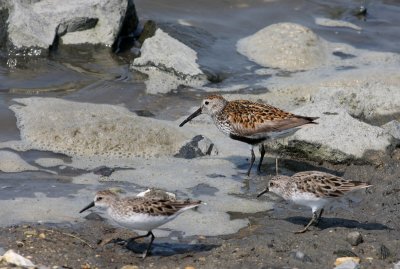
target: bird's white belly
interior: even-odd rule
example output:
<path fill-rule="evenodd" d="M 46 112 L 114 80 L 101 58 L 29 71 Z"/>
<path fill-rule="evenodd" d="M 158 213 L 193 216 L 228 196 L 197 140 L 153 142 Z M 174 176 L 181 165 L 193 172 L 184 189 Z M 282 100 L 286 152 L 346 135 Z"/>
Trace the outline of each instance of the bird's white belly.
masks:
<path fill-rule="evenodd" d="M 293 203 L 309 207 L 311 208 L 313 212 L 314 212 L 324 207 L 328 202 L 328 200 L 323 198 L 319 198 L 312 194 L 306 193 L 296 193 L 291 199 L 291 200 Z"/>
<path fill-rule="evenodd" d="M 146 214 L 135 214 L 127 216 L 123 216 L 112 214 L 110 214 L 110 215 L 114 221 L 118 223 L 120 225 L 127 228 L 136 230 L 149 231 L 154 229 L 174 219 L 174 216 L 154 216 Z"/>

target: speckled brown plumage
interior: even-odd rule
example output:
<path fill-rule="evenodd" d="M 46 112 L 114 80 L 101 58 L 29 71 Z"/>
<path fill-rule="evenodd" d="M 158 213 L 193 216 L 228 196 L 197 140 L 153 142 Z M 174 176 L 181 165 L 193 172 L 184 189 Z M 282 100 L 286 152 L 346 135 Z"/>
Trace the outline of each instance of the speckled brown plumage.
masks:
<path fill-rule="evenodd" d="M 140 197 L 128 197 L 119 199 L 114 203 L 110 205 L 114 210 L 119 212 L 123 211 L 126 215 L 139 213 L 146 214 L 153 216 L 170 216 L 176 213 L 180 210 L 186 207 L 193 205 L 197 205 L 201 203 L 201 201 L 181 200 L 169 200 L 151 199 Z"/>
<path fill-rule="evenodd" d="M 330 174 L 322 172 L 316 171 L 309 171 L 305 172 L 300 172 L 295 174 L 291 178 L 296 185 L 299 191 L 312 193 L 318 197 L 340 197 L 344 195 L 348 192 L 360 189 L 369 187 L 370 185 L 364 182 L 356 181 L 352 181 Z"/>

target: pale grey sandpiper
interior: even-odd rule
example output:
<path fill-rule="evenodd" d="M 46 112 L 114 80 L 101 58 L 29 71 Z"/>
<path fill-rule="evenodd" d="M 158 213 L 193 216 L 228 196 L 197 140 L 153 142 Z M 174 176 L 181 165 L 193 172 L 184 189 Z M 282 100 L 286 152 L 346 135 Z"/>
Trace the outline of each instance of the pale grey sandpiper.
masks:
<path fill-rule="evenodd" d="M 313 224 L 317 225 L 324 211 L 324 206 L 331 202 L 335 198 L 343 197 L 347 193 L 353 191 L 370 187 L 369 183 L 348 180 L 328 173 L 316 171 L 306 171 L 297 173 L 290 177 L 281 175 L 274 177 L 270 180 L 266 189 L 257 195 L 258 197 L 267 192 L 272 192 L 293 203 L 309 207 L 312 209 L 312 217 L 309 223 L 304 227 L 305 228 L 295 233 L 304 233 Z"/>
<path fill-rule="evenodd" d="M 298 129 L 298 127 L 308 124 L 316 124 L 315 120 L 319 117 L 309 117 L 296 115 L 266 104 L 258 103 L 246 100 L 240 100 L 228 101 L 220 95 L 210 95 L 203 100 L 200 108 L 183 121 L 179 126 L 181 127 L 188 122 L 202 113 L 210 115 L 218 129 L 223 133 L 227 135 L 232 139 L 246 143 L 250 145 L 251 155 L 250 166 L 247 172 L 248 177 L 255 160 L 254 146 L 260 145 L 260 160 L 258 166 L 258 172 L 260 172 L 263 159 L 265 154 L 264 141 L 281 137 Z"/>
<path fill-rule="evenodd" d="M 116 193 L 109 190 L 103 190 L 96 193 L 93 201 L 79 212 L 79 214 L 90 208 L 95 206 L 107 209 L 107 213 L 115 222 L 124 227 L 136 230 L 147 231 L 147 234 L 135 237 L 130 240 L 134 240 L 150 236 L 151 236 L 150 242 L 147 248 L 143 254 L 144 259 L 147 255 L 155 238 L 152 230 L 172 220 L 185 211 L 200 205 L 202 201 L 194 200 L 157 199 L 142 197 L 120 197 Z"/>

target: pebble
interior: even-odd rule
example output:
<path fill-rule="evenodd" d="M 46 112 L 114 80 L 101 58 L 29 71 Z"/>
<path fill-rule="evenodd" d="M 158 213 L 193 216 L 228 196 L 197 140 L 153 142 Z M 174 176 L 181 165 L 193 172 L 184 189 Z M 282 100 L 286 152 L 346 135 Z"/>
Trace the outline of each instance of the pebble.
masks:
<path fill-rule="evenodd" d="M 337 258 L 334 264 L 336 267 L 334 268 L 338 269 L 339 267 L 337 266 L 343 265 L 341 264 L 348 263 L 350 261 L 355 263 L 358 264 L 359 264 L 360 260 L 360 258 L 356 257 L 341 257 Z M 348 267 L 342 267 L 344 268 L 340 268 L 343 269 Z"/>
<path fill-rule="evenodd" d="M 398 261 L 398 262 L 394 264 L 393 269 L 400 269 L 400 261 Z"/>
<path fill-rule="evenodd" d="M 347 235 L 346 240 L 348 242 L 353 246 L 356 246 L 363 242 L 363 239 L 361 233 L 357 231 L 353 231 L 355 232 L 351 232 Z"/>
<path fill-rule="evenodd" d="M 122 269 L 139 269 L 139 267 L 135 265 L 124 265 L 124 266 L 120 268 Z"/>
<path fill-rule="evenodd" d="M 308 255 L 307 255 L 300 251 L 291 251 L 289 255 L 290 257 L 303 262 L 310 262 L 311 264 L 312 260 Z"/>

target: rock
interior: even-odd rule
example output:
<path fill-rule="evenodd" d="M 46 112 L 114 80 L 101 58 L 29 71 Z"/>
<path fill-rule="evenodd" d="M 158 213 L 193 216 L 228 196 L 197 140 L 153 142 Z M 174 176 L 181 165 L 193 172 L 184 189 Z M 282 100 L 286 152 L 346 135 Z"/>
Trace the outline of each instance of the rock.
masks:
<path fill-rule="evenodd" d="M 32 268 L 30 267 L 35 267 L 35 266 L 31 261 L 16 253 L 12 250 L 10 249 L 2 256 L 2 260 L 10 264 L 12 264 L 18 266 Z"/>
<path fill-rule="evenodd" d="M 2 171 L 8 173 L 27 171 L 35 171 L 39 170 L 38 168 L 31 165 L 26 162 L 17 154 L 13 152 L 7 151 L 0 151 L 0 171 Z"/>
<path fill-rule="evenodd" d="M 363 242 L 363 239 L 361 233 L 357 231 L 353 231 L 355 232 L 351 232 L 347 235 L 346 240 L 348 242 L 353 246 L 356 246 Z"/>
<path fill-rule="evenodd" d="M 327 161 L 333 163 L 379 163 L 379 158 L 385 154 L 392 146 L 393 138 L 389 135 L 381 128 L 367 124 L 352 117 L 342 108 L 337 107 L 330 102 L 324 102 L 312 103 L 293 111 L 295 114 L 321 117 L 317 120 L 318 124 L 305 126 L 292 135 L 282 139 L 265 143 L 267 149 L 279 154 L 316 161 Z"/>
<path fill-rule="evenodd" d="M 277 23 L 264 28 L 252 35 L 238 41 L 237 46 L 237 51 L 250 59 L 260 65 L 266 67 L 278 68 L 291 71 L 310 69 L 320 66 L 326 61 L 326 54 L 324 42 L 308 28 L 294 23 Z"/>
<path fill-rule="evenodd" d="M 67 154 L 71 156 L 95 157 L 113 157 L 120 158 L 169 156 L 177 152 L 183 143 L 189 138 L 185 133 L 172 123 L 155 119 L 139 117 L 124 107 L 112 105 L 82 103 L 53 98 L 33 98 L 13 99 L 18 103 L 10 107 L 15 113 L 17 120 L 17 125 L 21 133 L 21 142 L 13 146 L 26 149 L 30 148 Z"/>
<path fill-rule="evenodd" d="M 395 265 L 394 263 L 393 269 L 400 269 L 400 261 L 398 261 Z"/>
<path fill-rule="evenodd" d="M 139 269 L 139 267 L 135 265 L 125 265 L 120 268 L 122 269 Z"/>
<path fill-rule="evenodd" d="M 332 20 L 332 19 L 317 17 L 319 18 L 315 18 L 315 23 L 318 25 L 329 27 L 343 27 L 350 28 L 361 32 L 362 28 L 352 23 L 346 21 L 338 20 Z"/>
<path fill-rule="evenodd" d="M 395 114 L 400 114 L 400 86 L 396 85 L 392 85 L 377 81 L 375 82 L 366 82 L 359 85 L 353 85 L 349 87 L 323 87 L 313 98 L 314 102 L 319 102 L 328 101 L 341 107 L 345 108 L 350 115 L 357 118 L 363 118 L 372 121 L 386 116 L 389 117 Z"/>
<path fill-rule="evenodd" d="M 114 0 L 110 1 L 96 0 L 81 1 L 77 0 L 72 0 L 67 2 L 60 0 L 43 0 L 39 1 L 23 0 L 16 1 L 10 0 L 6 0 L 4 6 L 8 11 L 8 22 L 7 27 L 3 29 L 8 37 L 8 41 L 12 48 L 20 49 L 33 48 L 39 48 L 46 50 L 51 46 L 55 45 L 54 43 L 59 38 L 63 44 L 81 44 L 85 43 L 94 44 L 100 44 L 111 46 L 116 39 L 119 32 L 123 32 L 122 27 L 136 28 L 137 24 L 137 17 L 130 20 L 131 26 L 124 23 L 125 16 L 132 17 L 132 14 L 136 14 L 133 0 Z"/>
<path fill-rule="evenodd" d="M 290 252 L 289 256 L 294 259 L 304 262 L 310 262 L 311 264 L 312 260 L 308 255 L 307 255 L 300 251 L 293 251 L 291 252 Z"/>
<path fill-rule="evenodd" d="M 174 157 L 182 158 L 191 159 L 208 155 L 215 155 L 219 154 L 214 144 L 210 139 L 201 135 L 198 135 L 194 137 L 189 142 L 184 145 Z"/>
<path fill-rule="evenodd" d="M 141 56 L 133 61 L 131 68 L 140 72 L 147 74 L 149 77 L 146 83 L 146 89 L 148 93 L 156 94 L 157 93 L 166 93 L 173 89 L 176 89 L 179 85 L 183 85 L 195 87 L 204 85 L 207 81 L 206 76 L 200 69 L 197 63 L 197 54 L 195 51 L 179 41 L 173 38 L 160 29 L 157 29 L 154 36 L 145 39 L 141 49 Z"/>
<path fill-rule="evenodd" d="M 115 170 L 116 169 L 104 166 L 100 166 L 100 167 L 94 169 L 93 172 L 94 174 L 103 176 L 107 177 L 111 175 Z"/>
<path fill-rule="evenodd" d="M 397 139 L 400 139 L 400 122 L 396 120 L 393 120 L 381 126 L 386 132 L 392 136 Z"/>
<path fill-rule="evenodd" d="M 348 260 L 341 262 L 337 264 L 338 259 L 342 259 L 340 258 L 338 258 L 335 263 L 336 267 L 335 265 L 334 269 L 359 269 L 361 268 L 358 262 L 357 262 L 353 260 Z"/>

